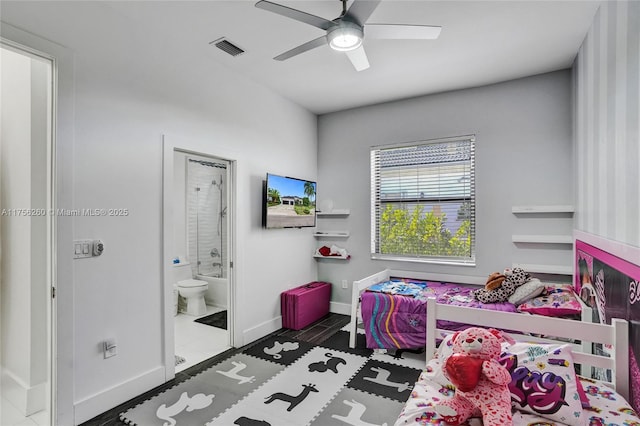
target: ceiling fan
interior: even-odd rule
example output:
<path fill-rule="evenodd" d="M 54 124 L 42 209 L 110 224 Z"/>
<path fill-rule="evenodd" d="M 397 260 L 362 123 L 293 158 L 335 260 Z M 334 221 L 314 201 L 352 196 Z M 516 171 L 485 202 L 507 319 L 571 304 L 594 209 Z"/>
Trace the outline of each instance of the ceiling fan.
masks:
<path fill-rule="evenodd" d="M 327 44 L 334 50 L 344 52 L 358 72 L 369 68 L 369 61 L 362 45 L 365 36 L 371 39 L 402 39 L 407 40 L 424 39 L 436 39 L 439 35 L 441 30 L 439 26 L 393 24 L 364 24 L 382 0 L 354 0 L 351 6 L 347 9 L 347 0 L 342 0 L 342 12 L 338 18 L 330 20 L 265 0 L 256 2 L 256 7 L 308 24 L 326 31 L 324 35 L 294 48 L 275 57 L 275 60 L 283 61 L 320 46 Z"/>

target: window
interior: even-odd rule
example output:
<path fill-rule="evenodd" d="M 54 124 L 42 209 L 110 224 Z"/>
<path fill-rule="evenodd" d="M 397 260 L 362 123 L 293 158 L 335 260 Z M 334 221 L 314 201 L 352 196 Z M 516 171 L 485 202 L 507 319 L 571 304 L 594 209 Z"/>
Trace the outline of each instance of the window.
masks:
<path fill-rule="evenodd" d="M 399 145 L 371 148 L 371 250 L 372 258 L 475 265 L 475 213 L 474 136 L 465 136 Z"/>

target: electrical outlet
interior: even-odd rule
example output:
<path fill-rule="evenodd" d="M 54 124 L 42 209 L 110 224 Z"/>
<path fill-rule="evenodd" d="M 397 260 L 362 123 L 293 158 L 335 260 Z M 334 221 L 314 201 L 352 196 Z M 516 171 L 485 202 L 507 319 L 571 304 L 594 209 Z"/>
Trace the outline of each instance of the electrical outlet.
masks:
<path fill-rule="evenodd" d="M 348 281 L 345 279 L 343 279 L 342 282 L 342 289 L 348 289 Z"/>
<path fill-rule="evenodd" d="M 117 355 L 117 347 L 116 340 L 112 338 L 113 339 L 108 339 L 104 341 L 103 342 L 103 348 L 104 358 L 106 359 L 114 356 Z"/>

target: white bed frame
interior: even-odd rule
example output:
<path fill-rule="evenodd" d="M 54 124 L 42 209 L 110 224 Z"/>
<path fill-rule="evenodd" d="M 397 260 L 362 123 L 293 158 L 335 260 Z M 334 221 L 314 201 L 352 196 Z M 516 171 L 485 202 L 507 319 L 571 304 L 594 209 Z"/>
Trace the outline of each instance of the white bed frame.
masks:
<path fill-rule="evenodd" d="M 389 280 L 393 277 L 400 277 L 439 282 L 445 282 L 466 285 L 476 285 L 480 287 L 485 285 L 487 278 L 483 277 L 442 274 L 387 269 L 353 282 L 352 288 L 351 315 L 349 326 L 349 334 L 350 332 L 349 344 L 350 348 L 355 348 L 356 343 L 360 302 L 361 294 L 371 285 Z M 581 322 L 592 322 L 592 309 L 578 298 L 582 306 Z M 584 343 L 582 349 L 584 352 L 588 352 L 592 346 L 588 343 Z"/>
<path fill-rule="evenodd" d="M 426 330 L 427 339 L 426 344 L 426 351 L 427 359 L 432 358 L 436 350 L 436 339 L 440 338 L 451 331 L 437 329 L 436 320 L 444 320 L 475 324 L 482 327 L 504 328 L 507 324 L 509 330 L 555 337 L 551 338 L 535 338 L 529 335 L 509 334 L 516 340 L 531 342 L 535 341 L 543 343 L 567 343 L 557 339 L 578 339 L 584 342 L 597 343 L 612 345 L 613 352 L 611 358 L 592 354 L 588 351 L 580 350 L 586 346 L 572 348 L 574 363 L 583 366 L 593 366 L 612 370 L 612 380 L 611 384 L 620 395 L 629 401 L 629 377 L 628 372 L 629 358 L 628 354 L 629 334 L 628 321 L 620 319 L 613 319 L 611 325 L 581 322 L 568 319 L 538 316 L 532 321 L 529 315 L 441 304 L 436 303 L 436 298 L 428 298 L 427 303 Z"/>

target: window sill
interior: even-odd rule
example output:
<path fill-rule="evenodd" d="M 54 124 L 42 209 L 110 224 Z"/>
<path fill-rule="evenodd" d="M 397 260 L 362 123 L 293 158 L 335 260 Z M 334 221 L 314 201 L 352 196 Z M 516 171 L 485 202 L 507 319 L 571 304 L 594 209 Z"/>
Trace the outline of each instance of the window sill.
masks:
<path fill-rule="evenodd" d="M 475 259 L 467 261 L 457 260 L 441 260 L 437 259 L 417 258 L 410 258 L 398 256 L 389 255 L 371 254 L 371 259 L 374 260 L 397 261 L 402 262 L 416 263 L 445 265 L 454 266 L 471 267 L 475 267 L 476 265 Z"/>

